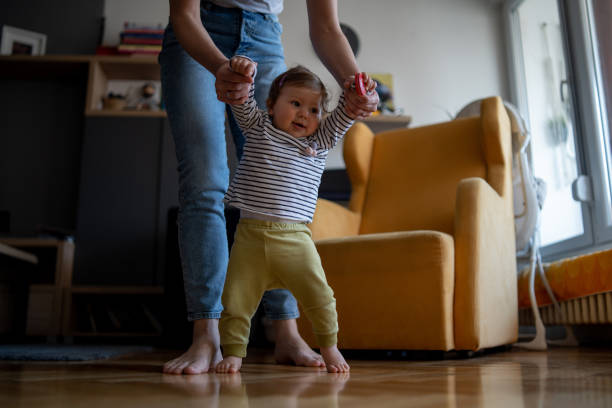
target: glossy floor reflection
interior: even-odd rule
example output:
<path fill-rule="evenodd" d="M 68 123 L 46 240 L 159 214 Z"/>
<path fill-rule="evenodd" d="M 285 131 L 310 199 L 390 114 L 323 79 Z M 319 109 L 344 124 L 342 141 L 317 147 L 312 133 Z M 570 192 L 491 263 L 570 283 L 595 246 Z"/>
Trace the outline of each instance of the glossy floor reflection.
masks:
<path fill-rule="evenodd" d="M 612 349 L 555 348 L 545 352 L 529 352 L 516 349 L 464 360 L 420 361 L 367 361 L 351 360 L 351 374 L 327 374 L 324 370 L 274 365 L 268 354 L 248 358 L 240 375 L 205 374 L 194 376 L 165 375 L 160 372 L 164 361 L 172 355 L 165 353 L 155 353 L 114 360 L 72 363 L 30 362 L 0 362 L 0 407 L 140 407 L 406 407 L 612 407 Z"/>

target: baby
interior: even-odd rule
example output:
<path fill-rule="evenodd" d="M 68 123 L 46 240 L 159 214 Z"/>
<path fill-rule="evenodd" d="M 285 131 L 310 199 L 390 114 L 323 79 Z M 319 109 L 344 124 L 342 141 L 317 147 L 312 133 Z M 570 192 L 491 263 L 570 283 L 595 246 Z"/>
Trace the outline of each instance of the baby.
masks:
<path fill-rule="evenodd" d="M 224 307 L 220 322 L 221 343 L 224 358 L 216 367 L 217 373 L 234 373 L 240 370 L 247 347 L 251 319 L 265 291 L 284 287 L 294 294 L 311 323 L 328 372 L 348 372 L 349 367 L 337 347 L 337 316 L 333 292 L 328 284 L 307 223 L 311 222 L 316 205 L 319 185 L 328 152 L 348 130 L 355 120 L 347 112 L 343 93 L 336 109 L 328 117 L 321 118 L 328 95 L 321 80 L 306 68 L 296 66 L 273 80 L 267 102 L 267 111 L 257 109 L 252 86 L 246 103 L 232 106 L 232 111 L 246 138 L 243 155 L 225 198 L 228 204 L 241 210 L 241 218 L 234 237 L 222 300 Z M 254 76 L 257 64 L 247 57 L 235 56 L 230 61 L 231 70 L 244 75 Z M 373 89 L 375 83 L 365 76 L 366 89 Z"/>

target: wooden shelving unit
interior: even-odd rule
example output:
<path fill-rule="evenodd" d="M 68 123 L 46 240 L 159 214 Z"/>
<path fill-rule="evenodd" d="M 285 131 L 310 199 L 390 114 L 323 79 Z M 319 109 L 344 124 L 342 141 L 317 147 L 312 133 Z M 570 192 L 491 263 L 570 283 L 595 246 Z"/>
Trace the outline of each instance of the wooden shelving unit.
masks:
<path fill-rule="evenodd" d="M 26 334 L 31 335 L 57 336 L 64 333 L 64 317 L 68 311 L 66 301 L 69 296 L 73 273 L 74 243 L 70 240 L 61 240 L 53 238 L 0 238 L 0 243 L 16 248 L 34 252 L 38 249 L 45 248 L 53 249 L 55 253 L 55 261 L 54 270 L 49 273 L 48 283 L 41 283 L 31 284 L 29 288 Z"/>
<path fill-rule="evenodd" d="M 412 120 L 411 116 L 403 115 L 385 115 L 379 114 L 381 115 L 376 115 L 368 117 L 368 118 L 363 120 L 364 122 L 368 123 L 397 123 L 405 125 L 408 125 Z"/>
<path fill-rule="evenodd" d="M 78 73 L 87 74 L 89 63 L 92 57 L 84 55 L 60 55 L 38 56 L 16 56 L 0 56 L 0 75 L 4 79 L 36 79 L 55 78 L 70 77 Z"/>
<path fill-rule="evenodd" d="M 165 111 L 144 111 L 128 110 L 122 111 L 118 110 L 98 109 L 90 109 L 86 111 L 86 115 L 92 117 L 146 117 L 163 118 L 167 116 Z"/>
<path fill-rule="evenodd" d="M 26 333 L 30 335 L 65 336 L 158 336 L 161 331 L 157 309 L 162 306 L 163 286 L 73 286 L 72 281 L 75 244 L 71 241 L 31 238 L 0 238 L 1 243 L 26 250 L 45 246 L 57 248 L 57 264 L 54 277 L 43 283 L 37 282 L 29 286 L 29 300 Z M 138 80 L 155 81 L 160 79 L 160 71 L 156 56 L 47 55 L 43 56 L 0 56 L 0 76 L 4 79 L 29 80 L 62 80 L 82 82 L 84 92 L 83 113 L 86 117 L 149 118 L 162 118 L 166 116 L 164 111 L 108 110 L 100 109 L 102 97 L 107 94 L 109 80 Z M 116 311 L 113 305 L 120 305 L 132 314 L 128 317 L 122 310 Z M 81 325 L 83 319 L 89 324 Z"/>
<path fill-rule="evenodd" d="M 155 56 L 108 56 L 86 55 L 50 55 L 48 56 L 0 56 L 0 74 L 3 78 L 26 79 L 36 79 L 70 77 L 77 74 L 86 76 L 87 84 L 87 89 L 84 114 L 88 116 L 129 117 L 165 117 L 166 115 L 164 111 L 104 110 L 99 108 L 102 97 L 107 93 L 108 80 L 160 80 L 159 65 Z"/>
<path fill-rule="evenodd" d="M 55 253 L 55 269 L 49 273 L 49 283 L 37 283 L 29 285 L 29 293 L 26 328 L 25 334 L 44 336 L 108 336 L 112 337 L 141 336 L 159 336 L 162 331 L 159 307 L 163 306 L 162 298 L 164 291 L 163 286 L 72 286 L 73 266 L 75 245 L 73 241 L 50 238 L 0 238 L 0 243 L 12 248 L 35 252 L 39 249 L 53 249 Z M 85 318 L 87 325 L 79 324 Z M 124 313 L 127 309 L 129 316 Z"/>
<path fill-rule="evenodd" d="M 48 56 L 0 56 L 0 75 L 9 78 L 43 78 L 55 76 L 68 76 L 80 73 L 87 75 L 87 92 L 84 112 L 86 116 L 103 117 L 166 117 L 166 111 L 108 110 L 99 108 L 101 100 L 107 92 L 109 80 L 147 80 L 156 81 L 160 79 L 160 70 L 156 56 L 144 55 L 124 56 L 70 55 L 50 55 Z M 409 125 L 412 118 L 406 115 L 375 115 L 361 121 L 378 129 L 379 125 L 387 128 L 394 124 L 398 127 L 405 127 Z"/>
<path fill-rule="evenodd" d="M 156 81 L 160 79 L 160 71 L 156 56 L 93 56 L 89 63 L 89 78 L 86 101 L 85 115 L 90 116 L 117 116 L 140 117 L 166 117 L 165 111 L 107 110 L 99 109 L 99 105 L 102 99 L 107 92 L 109 80 L 147 80 Z"/>
<path fill-rule="evenodd" d="M 367 125 L 374 133 L 378 133 L 384 131 L 391 130 L 399 128 L 405 128 L 409 126 L 412 120 L 411 116 L 401 115 L 375 115 L 362 120 L 361 121 Z"/>
<path fill-rule="evenodd" d="M 70 311 L 66 316 L 65 327 L 67 328 L 66 335 L 73 336 L 96 337 L 141 337 L 158 336 L 162 334 L 161 314 L 163 305 L 162 298 L 164 291 L 163 287 L 157 286 L 74 286 L 68 299 L 68 307 Z"/>
<path fill-rule="evenodd" d="M 165 289 L 161 286 L 73 286 L 71 289 L 71 293 L 76 294 L 93 294 L 116 295 L 162 295 Z"/>

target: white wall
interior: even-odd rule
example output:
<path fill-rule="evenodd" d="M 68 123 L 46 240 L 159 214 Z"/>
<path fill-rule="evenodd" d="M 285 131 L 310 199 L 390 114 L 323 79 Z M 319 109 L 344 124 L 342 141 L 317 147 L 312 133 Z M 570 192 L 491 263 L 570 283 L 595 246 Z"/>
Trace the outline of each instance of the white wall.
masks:
<path fill-rule="evenodd" d="M 114 46 L 119 44 L 119 34 L 123 27 L 124 22 L 129 21 L 129 22 L 153 24 L 161 24 L 165 25 L 168 21 L 169 11 L 169 0 L 105 0 L 104 10 L 104 14 L 106 18 L 105 25 L 105 31 L 102 44 Z"/>
<path fill-rule="evenodd" d="M 358 62 L 362 70 L 368 72 L 388 72 L 394 75 L 395 105 L 404 108 L 405 113 L 413 116 L 413 126 L 448 120 L 448 113 L 454 114 L 471 100 L 495 94 L 507 98 L 508 92 L 502 22 L 498 4 L 489 0 L 340 0 L 339 5 L 339 19 L 357 30 L 361 44 Z M 326 83 L 335 87 L 335 83 L 317 58 L 308 39 L 305 1 L 285 0 L 285 9 L 279 17 L 284 27 L 283 42 L 288 65 L 303 64 L 320 74 Z M 167 22 L 168 0 L 105 0 L 106 26 L 104 44 L 117 44 L 124 21 L 158 23 Z"/>
<path fill-rule="evenodd" d="M 470 100 L 496 94 L 507 98 L 508 92 L 503 44 L 503 32 L 499 7 L 486 0 L 386 0 L 382 1 L 360 0 L 339 1 L 339 20 L 354 28 L 359 35 L 361 46 L 357 60 L 361 70 L 368 72 L 388 72 L 394 75 L 395 105 L 403 107 L 405 112 L 413 117 L 413 126 L 448 120 L 447 112 L 454 114 Z M 331 76 L 325 74 L 325 69 L 317 59 L 311 46 L 303 39 L 308 37 L 304 1 L 285 1 L 285 10 L 279 17 L 284 26 L 284 41 L 287 64 L 301 63 L 310 67 L 332 84 Z"/>

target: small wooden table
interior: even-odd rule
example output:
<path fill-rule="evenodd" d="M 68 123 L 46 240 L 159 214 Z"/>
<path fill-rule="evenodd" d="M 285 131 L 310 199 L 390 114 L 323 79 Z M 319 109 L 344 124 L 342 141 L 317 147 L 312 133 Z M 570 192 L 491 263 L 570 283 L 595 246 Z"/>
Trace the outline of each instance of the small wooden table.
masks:
<path fill-rule="evenodd" d="M 0 238 L 0 243 L 3 249 L 2 253 L 8 253 L 27 258 L 33 256 L 28 253 L 28 249 L 45 248 L 56 248 L 55 269 L 53 273 L 53 282 L 48 284 L 35 284 L 27 285 L 30 291 L 25 293 L 26 322 L 21 322 L 25 328 L 25 335 L 40 335 L 51 336 L 64 335 L 67 329 L 64 317 L 68 314 L 66 298 L 70 295 L 72 281 L 74 250 L 75 246 L 72 240 L 62 240 L 54 238 Z M 23 282 L 28 282 L 28 277 L 24 277 Z"/>

